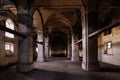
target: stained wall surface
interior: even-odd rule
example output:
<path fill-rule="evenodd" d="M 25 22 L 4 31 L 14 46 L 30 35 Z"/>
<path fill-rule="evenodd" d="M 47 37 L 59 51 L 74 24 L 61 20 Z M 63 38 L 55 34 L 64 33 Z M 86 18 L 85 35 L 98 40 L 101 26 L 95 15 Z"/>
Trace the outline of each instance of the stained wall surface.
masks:
<path fill-rule="evenodd" d="M 5 32 L 0 30 L 0 66 L 5 66 L 11 64 L 16 63 L 18 58 L 18 37 L 16 36 L 15 35 L 14 39 L 9 38 L 5 36 Z M 5 42 L 8 42 L 14 44 L 14 53 L 12 53 L 8 51 L 6 53 L 5 48 Z M 9 17 L 0 16 L 0 21 L 2 21 L 4 19 L 9 19 Z M 15 25 L 14 24 L 15 30 L 17 30 L 17 26 Z M 5 26 L 4 25 L 4 27 L 5 27 Z"/>
<path fill-rule="evenodd" d="M 111 34 L 105 35 L 104 34 L 104 33 L 101 34 L 98 39 L 98 60 L 103 62 L 111 64 L 120 66 L 120 25 L 118 26 L 117 26 L 111 29 Z M 105 44 L 108 43 L 108 45 Z M 109 43 L 110 41 L 110 45 Z"/>

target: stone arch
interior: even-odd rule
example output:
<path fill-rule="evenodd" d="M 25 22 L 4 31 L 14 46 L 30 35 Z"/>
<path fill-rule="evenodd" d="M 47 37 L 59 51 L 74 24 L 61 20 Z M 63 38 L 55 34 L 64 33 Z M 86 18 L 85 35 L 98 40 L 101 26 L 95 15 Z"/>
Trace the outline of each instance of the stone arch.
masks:
<path fill-rule="evenodd" d="M 5 19 L 9 18 L 13 21 L 16 26 L 18 26 L 17 17 L 12 11 L 8 10 L 2 10 L 4 11 L 0 11 L 0 16 L 4 16 L 3 17 L 2 19 L 7 20 Z"/>
<path fill-rule="evenodd" d="M 49 51 L 51 51 L 51 47 L 49 46 L 52 44 L 49 44 L 50 43 L 51 39 L 51 35 L 54 36 L 53 32 L 54 33 L 56 33 L 56 34 L 60 32 L 64 33 L 66 36 L 67 37 L 63 37 L 61 34 L 61 36 L 59 35 L 57 36 L 62 37 L 59 39 L 63 38 L 62 39 L 61 41 L 65 42 L 66 40 L 66 46 L 64 46 L 66 49 L 64 49 L 66 54 L 67 52 L 67 47 L 70 43 L 71 42 L 70 38 L 72 33 L 72 23 L 66 18 L 62 16 L 58 13 L 54 13 L 50 16 L 49 17 L 46 22 L 44 28 L 45 29 L 48 31 L 48 35 L 49 41 L 48 45 L 49 49 Z M 50 54 L 52 53 L 50 52 L 49 52 Z"/>
<path fill-rule="evenodd" d="M 36 18 L 36 21 L 37 21 L 37 30 L 39 31 L 39 30 L 43 30 L 43 27 L 44 27 L 44 21 L 43 21 L 43 17 L 42 14 L 39 9 L 34 10 L 34 13 L 33 13 L 33 18 Z M 36 17 L 37 17 L 37 18 Z"/>
<path fill-rule="evenodd" d="M 46 22 L 45 24 L 45 28 L 46 27 L 50 25 L 55 23 L 53 22 L 59 21 L 64 22 L 62 23 L 69 25 L 67 26 L 71 26 L 72 25 L 70 21 L 66 18 L 62 16 L 58 13 L 54 13 L 50 16 L 49 17 Z"/>
<path fill-rule="evenodd" d="M 60 30 L 54 30 L 56 31 L 52 31 L 49 37 L 49 47 L 51 51 L 51 56 L 55 57 L 59 56 L 59 57 L 63 56 L 61 57 L 67 57 L 67 47 L 68 43 L 67 45 L 68 39 L 68 38 L 67 34 Z"/>

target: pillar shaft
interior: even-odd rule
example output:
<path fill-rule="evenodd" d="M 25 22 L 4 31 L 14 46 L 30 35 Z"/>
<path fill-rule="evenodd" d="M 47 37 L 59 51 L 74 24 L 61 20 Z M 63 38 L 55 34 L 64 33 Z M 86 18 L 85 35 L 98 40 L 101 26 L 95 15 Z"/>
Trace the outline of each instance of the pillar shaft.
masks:
<path fill-rule="evenodd" d="M 67 58 L 71 58 L 71 52 L 70 49 L 71 51 L 70 45 L 69 43 L 68 45 L 67 54 Z"/>
<path fill-rule="evenodd" d="M 39 31 L 38 33 L 38 37 L 37 41 L 40 42 L 42 42 L 43 44 L 38 44 L 38 56 L 37 61 L 43 62 L 44 60 L 44 45 L 43 36 L 43 31 Z"/>
<path fill-rule="evenodd" d="M 67 58 L 71 58 L 72 52 L 71 44 L 71 40 L 70 39 L 72 38 L 68 37 L 68 41 L 67 48 Z"/>
<path fill-rule="evenodd" d="M 49 49 L 48 47 L 48 52 L 49 58 L 53 57 L 51 55 L 52 51 L 51 53 L 51 47 L 52 46 L 48 45 Z"/>
<path fill-rule="evenodd" d="M 48 49 L 48 38 L 45 38 L 45 49 L 44 50 L 45 54 L 45 58 L 49 58 Z"/>
<path fill-rule="evenodd" d="M 21 72 L 25 72 L 29 71 L 33 69 L 33 38 L 31 37 L 32 35 L 32 28 L 31 30 L 32 24 L 32 16 L 23 9 L 19 9 L 21 10 L 18 9 L 18 20 L 19 24 L 18 23 L 19 27 L 18 32 L 19 30 L 19 32 L 24 34 L 28 36 L 27 37 L 26 39 L 19 38 L 19 44 L 18 48 L 19 46 L 18 51 L 19 51 L 18 54 L 18 59 L 17 68 L 16 66 L 17 70 L 17 71 Z M 25 13 L 22 13 L 23 12 Z"/>
<path fill-rule="evenodd" d="M 96 26 L 97 22 L 97 13 L 93 12 L 94 13 L 87 13 L 82 16 L 82 35 L 83 39 L 82 43 L 83 47 L 83 57 L 82 68 L 87 71 L 91 70 L 95 70 L 99 69 L 98 58 L 97 60 L 98 55 L 97 57 L 98 50 L 97 52 L 98 48 L 97 41 L 97 36 L 96 36 L 89 38 L 88 35 L 92 32 L 96 30 L 97 24 Z"/>
<path fill-rule="evenodd" d="M 75 36 L 73 34 L 72 39 L 72 55 L 71 60 L 74 62 L 79 62 L 79 46 L 76 44 L 74 44 Z"/>

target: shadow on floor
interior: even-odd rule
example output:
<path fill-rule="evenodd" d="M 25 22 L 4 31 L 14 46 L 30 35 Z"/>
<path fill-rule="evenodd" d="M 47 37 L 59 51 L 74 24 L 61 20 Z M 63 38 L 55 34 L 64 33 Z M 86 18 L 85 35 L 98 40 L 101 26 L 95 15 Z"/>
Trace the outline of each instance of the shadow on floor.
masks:
<path fill-rule="evenodd" d="M 88 72 L 82 71 L 82 72 L 78 74 L 74 74 L 65 72 L 60 72 L 45 70 L 38 69 L 34 69 L 31 71 L 24 73 L 20 73 L 16 72 L 15 68 L 11 68 L 13 69 L 6 70 L 2 72 L 0 72 L 0 80 L 120 80 L 120 74 L 118 73 L 111 72 L 112 70 L 110 72 L 106 72 L 106 70 L 101 73 L 101 71 L 97 72 Z"/>
<path fill-rule="evenodd" d="M 73 74 L 61 72 L 50 71 L 37 69 L 35 69 L 31 71 L 23 74 L 25 74 L 25 75 L 33 79 L 34 80 L 109 80 L 107 79 L 112 80 L 120 80 L 120 79 L 119 75 L 118 78 L 110 77 L 108 73 L 107 75 L 105 74 L 97 73 L 97 72 L 90 74 L 92 73 L 84 72 L 80 74 Z"/>
<path fill-rule="evenodd" d="M 120 66 L 117 66 L 105 63 L 101 62 L 100 61 L 100 65 L 101 67 L 100 72 L 109 72 L 120 73 Z"/>
<path fill-rule="evenodd" d="M 25 74 L 25 75 L 30 77 L 35 80 L 81 80 L 78 78 L 78 75 L 76 75 L 62 72 L 49 71 L 45 70 L 35 69 L 31 71 L 23 74 Z M 79 77 L 83 77 L 84 76 L 80 76 L 80 74 Z M 85 78 L 84 80 L 86 80 Z"/>
<path fill-rule="evenodd" d="M 116 68 L 112 68 L 104 67 L 102 68 L 98 71 L 103 72 L 111 72 L 116 73 L 120 73 L 120 69 Z"/>
<path fill-rule="evenodd" d="M 25 73 L 25 75 L 26 75 L 33 78 L 33 79 L 38 80 L 80 80 L 80 77 L 83 78 L 83 76 L 79 76 L 81 75 L 77 76 L 79 75 L 70 74 L 62 72 L 60 72 L 48 71 L 44 70 L 35 69 L 30 72 Z M 81 80 L 85 80 L 87 79 L 83 79 Z M 86 77 L 84 77 L 84 78 L 85 78 Z"/>

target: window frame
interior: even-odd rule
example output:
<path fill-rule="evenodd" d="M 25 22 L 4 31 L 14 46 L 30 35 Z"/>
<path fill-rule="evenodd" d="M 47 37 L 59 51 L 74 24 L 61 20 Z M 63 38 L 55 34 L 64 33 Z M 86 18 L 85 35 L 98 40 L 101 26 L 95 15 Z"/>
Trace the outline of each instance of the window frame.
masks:
<path fill-rule="evenodd" d="M 109 41 L 104 43 L 104 54 L 107 54 L 107 55 L 112 55 L 113 53 L 112 53 L 112 41 Z M 109 45 L 109 44 L 111 44 Z M 110 47 L 109 46 L 110 46 Z"/>
<path fill-rule="evenodd" d="M 15 30 L 15 25 L 13 21 L 11 21 L 13 20 L 9 18 L 7 19 L 6 19 L 5 23 L 5 27 L 11 29 L 11 30 Z M 5 32 L 5 37 L 14 39 L 15 37 L 15 35 L 6 31 Z M 8 24 L 9 24 L 9 25 L 8 26 Z M 10 27 L 11 26 L 13 27 Z"/>
<path fill-rule="evenodd" d="M 13 56 L 15 52 L 15 44 L 11 42 L 5 42 L 4 48 L 5 52 L 5 56 Z M 9 45 L 9 49 L 6 48 L 6 45 Z"/>

